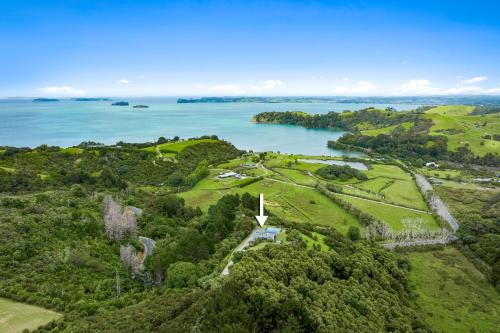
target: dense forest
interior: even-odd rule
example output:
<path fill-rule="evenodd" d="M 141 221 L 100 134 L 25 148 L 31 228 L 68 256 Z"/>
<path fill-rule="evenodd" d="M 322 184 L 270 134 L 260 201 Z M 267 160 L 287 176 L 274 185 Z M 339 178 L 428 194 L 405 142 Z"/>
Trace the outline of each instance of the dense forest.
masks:
<path fill-rule="evenodd" d="M 187 187 L 192 186 L 200 179 L 206 176 L 208 164 L 219 163 L 236 157 L 241 153 L 232 145 L 223 141 L 209 143 L 201 143 L 188 147 L 177 155 L 175 160 L 156 159 L 156 154 L 140 148 L 142 144 L 137 145 L 122 143 L 115 146 L 103 146 L 86 143 L 77 148 L 62 149 L 58 147 L 41 146 L 33 149 L 6 147 L 0 158 L 1 165 L 0 172 L 0 192 L 17 193 L 36 190 L 61 188 L 77 184 L 89 185 L 95 188 L 111 188 L 122 189 L 126 188 L 128 183 L 133 183 L 143 185 L 169 185 L 177 187 Z"/>
<path fill-rule="evenodd" d="M 412 296 L 406 276 L 409 265 L 392 254 L 378 247 L 360 242 L 354 243 L 330 229 L 321 228 L 322 232 L 327 235 L 326 243 L 336 251 L 326 253 L 316 249 L 308 250 L 300 239 L 289 245 L 269 246 L 260 251 L 249 251 L 243 253 L 229 276 L 223 279 L 217 287 L 208 289 L 197 286 L 183 289 L 168 289 L 140 304 L 115 311 L 102 313 L 76 320 L 67 327 L 71 332 L 105 331 L 135 332 L 139 331 L 166 332 L 363 332 L 383 331 L 388 332 L 431 332 L 430 328 L 423 323 L 411 305 Z M 311 232 L 313 227 L 299 226 L 301 232 Z M 186 267 L 184 273 L 189 274 Z"/>

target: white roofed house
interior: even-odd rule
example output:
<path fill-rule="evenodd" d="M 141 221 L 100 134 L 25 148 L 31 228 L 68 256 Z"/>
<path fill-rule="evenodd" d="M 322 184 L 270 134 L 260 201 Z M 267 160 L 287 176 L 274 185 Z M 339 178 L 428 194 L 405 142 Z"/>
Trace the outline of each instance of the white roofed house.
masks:
<path fill-rule="evenodd" d="M 232 177 L 236 177 L 238 174 L 234 172 L 230 171 L 232 172 L 228 172 L 220 174 L 218 177 L 222 179 Z"/>

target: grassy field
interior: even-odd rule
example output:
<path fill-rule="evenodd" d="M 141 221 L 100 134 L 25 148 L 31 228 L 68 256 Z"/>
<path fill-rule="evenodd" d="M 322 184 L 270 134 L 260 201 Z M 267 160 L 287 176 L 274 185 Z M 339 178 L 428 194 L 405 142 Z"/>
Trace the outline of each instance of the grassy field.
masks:
<path fill-rule="evenodd" d="M 450 116 L 464 116 L 468 114 L 474 110 L 475 106 L 457 105 L 445 105 L 443 106 L 437 106 L 425 112 L 428 114 L 434 114 Z"/>
<path fill-rule="evenodd" d="M 33 330 L 39 326 L 46 324 L 52 320 L 59 318 L 61 315 L 55 312 L 43 308 L 12 301 L 0 298 L 0 332 L 5 333 L 18 333 L 25 329 Z"/>
<path fill-rule="evenodd" d="M 500 142 L 492 139 L 483 139 L 484 134 L 493 134 L 500 133 L 500 116 L 497 114 L 471 116 L 467 115 L 475 107 L 467 106 L 440 106 L 427 111 L 425 117 L 432 120 L 433 124 L 430 130 L 430 134 L 439 135 L 444 135 L 448 137 L 448 146 L 449 150 L 455 151 L 457 148 L 468 144 L 472 152 L 480 156 L 482 156 L 489 152 L 500 152 Z"/>
<path fill-rule="evenodd" d="M 395 128 L 398 126 L 403 126 L 403 128 L 407 129 L 413 126 L 414 125 L 410 122 L 403 122 L 402 124 L 396 125 L 376 129 L 362 130 L 361 132 L 363 135 L 374 136 L 381 134 L 385 134 L 389 133 Z"/>
<path fill-rule="evenodd" d="M 423 226 L 431 230 L 438 230 L 439 226 L 431 214 L 423 213 L 393 206 L 390 206 L 374 202 L 367 201 L 359 198 L 349 197 L 341 194 L 340 198 L 350 203 L 355 207 L 372 216 L 388 224 L 393 231 L 401 231 L 405 229 L 404 220 L 409 219 L 422 219 Z"/>
<path fill-rule="evenodd" d="M 419 167 L 418 172 L 426 176 L 444 179 L 449 179 L 461 176 L 462 173 L 458 170 L 447 169 L 447 170 L 434 169 L 424 168 L 420 168 Z"/>
<path fill-rule="evenodd" d="M 489 333 L 497 332 L 500 325 L 500 297 L 497 291 L 487 282 L 485 278 L 459 251 L 452 247 L 448 247 L 443 250 L 437 251 L 412 253 L 408 255 L 411 263 L 410 280 L 415 287 L 418 295 L 417 304 L 425 320 L 438 332 L 466 332 Z"/>
<path fill-rule="evenodd" d="M 152 152 L 157 152 L 157 146 L 161 153 L 178 153 L 190 146 L 206 142 L 211 143 L 218 142 L 218 140 L 210 139 L 201 139 L 197 140 L 191 140 L 172 142 L 162 144 L 154 146 L 153 146 L 143 149 Z"/>
<path fill-rule="evenodd" d="M 295 183 L 307 186 L 314 186 L 317 182 L 314 178 L 304 173 L 304 171 L 301 171 L 293 169 L 277 168 L 275 168 L 272 170 L 282 175 Z"/>
<path fill-rule="evenodd" d="M 384 202 L 422 210 L 429 210 L 412 177 L 398 166 L 392 165 L 372 164 L 371 169 L 363 172 L 369 179 L 365 181 L 358 181 L 354 179 L 345 182 L 333 181 L 339 185 L 344 185 L 343 189 L 344 193 Z"/>

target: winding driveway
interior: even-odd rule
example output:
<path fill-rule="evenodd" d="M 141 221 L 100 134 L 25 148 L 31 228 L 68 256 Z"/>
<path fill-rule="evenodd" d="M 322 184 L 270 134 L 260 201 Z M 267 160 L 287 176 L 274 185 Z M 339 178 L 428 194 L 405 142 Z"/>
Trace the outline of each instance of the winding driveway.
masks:
<path fill-rule="evenodd" d="M 251 240 L 252 239 L 253 239 L 256 232 L 259 228 L 257 226 L 238 246 L 234 249 L 230 255 L 230 258 L 227 264 L 222 271 L 220 275 L 221 277 L 229 274 L 229 269 L 234 263 L 232 259 L 233 254 L 237 252 L 239 252 L 245 249 L 249 244 Z"/>

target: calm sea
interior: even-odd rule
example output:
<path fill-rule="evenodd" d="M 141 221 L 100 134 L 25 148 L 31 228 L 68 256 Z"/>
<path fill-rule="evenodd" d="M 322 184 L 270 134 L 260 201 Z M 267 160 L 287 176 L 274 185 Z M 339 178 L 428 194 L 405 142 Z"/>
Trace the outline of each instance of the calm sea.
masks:
<path fill-rule="evenodd" d="M 217 103 L 176 104 L 176 98 L 145 98 L 143 99 L 124 99 L 130 102 L 130 107 L 111 106 L 111 102 L 86 102 L 68 101 L 35 103 L 30 100 L 0 100 L 0 146 L 26 146 L 33 147 L 43 144 L 63 146 L 72 146 L 88 140 L 110 144 L 122 140 L 128 142 L 140 142 L 153 141 L 162 136 L 170 138 L 176 135 L 183 138 L 215 134 L 221 138 L 231 142 L 241 149 L 260 151 L 276 151 L 299 154 L 322 155 L 344 155 L 340 152 L 328 149 L 326 145 L 328 140 L 334 140 L 342 135 L 343 131 L 315 130 L 285 125 L 256 124 L 251 121 L 253 114 L 266 111 L 302 111 L 310 113 L 325 113 L 331 111 L 356 110 L 371 106 L 382 108 L 393 107 L 399 110 L 415 109 L 417 105 L 383 105 L 322 103 Z M 150 106 L 146 109 L 133 109 L 132 104 L 145 104 Z"/>

